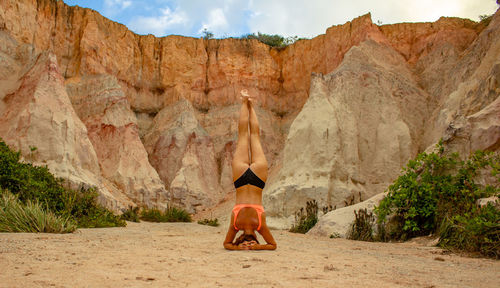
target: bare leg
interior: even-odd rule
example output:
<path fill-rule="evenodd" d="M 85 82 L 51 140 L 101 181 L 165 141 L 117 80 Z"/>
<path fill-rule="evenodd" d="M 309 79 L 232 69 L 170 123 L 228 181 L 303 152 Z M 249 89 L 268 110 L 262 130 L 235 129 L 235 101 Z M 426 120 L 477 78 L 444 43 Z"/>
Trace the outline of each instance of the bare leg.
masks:
<path fill-rule="evenodd" d="M 249 101 L 249 113 L 250 135 L 251 163 L 251 167 L 254 172 L 265 182 L 267 178 L 267 171 L 268 163 L 263 150 L 260 140 L 259 122 L 251 101 Z"/>
<path fill-rule="evenodd" d="M 248 98 L 244 98 L 242 104 L 240 111 L 240 116 L 238 124 L 238 137 L 237 144 L 235 152 L 233 156 L 232 164 L 233 180 L 234 181 L 242 175 L 248 168 L 250 164 L 249 149 L 249 133 L 248 131 L 249 117 Z"/>

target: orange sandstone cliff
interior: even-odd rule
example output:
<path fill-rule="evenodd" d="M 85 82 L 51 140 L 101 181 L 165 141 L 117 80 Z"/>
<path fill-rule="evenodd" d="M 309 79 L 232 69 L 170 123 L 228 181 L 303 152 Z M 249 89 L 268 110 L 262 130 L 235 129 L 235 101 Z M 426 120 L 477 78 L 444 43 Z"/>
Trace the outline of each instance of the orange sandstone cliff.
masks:
<path fill-rule="evenodd" d="M 474 148 L 499 150 L 498 116 L 496 103 L 499 93 L 499 14 L 495 15 L 489 26 L 458 18 L 442 18 L 433 23 L 407 23 L 378 26 L 373 24 L 369 14 L 342 25 L 330 27 L 325 34 L 309 40 L 301 40 L 283 49 L 272 48 L 255 40 L 227 39 L 201 39 L 178 36 L 157 37 L 137 34 L 89 9 L 68 6 L 60 0 L 5 0 L 0 3 L 0 123 L 0 137 L 27 156 L 31 145 L 38 147 L 39 153 L 35 162 L 48 165 L 56 174 L 77 184 L 84 183 L 98 187 L 103 202 L 116 210 L 130 205 L 164 206 L 170 202 L 194 212 L 213 207 L 232 192 L 230 163 L 236 139 L 239 91 L 244 88 L 257 97 L 262 141 L 271 166 L 271 176 L 263 193 L 269 216 L 287 217 L 308 200 L 315 199 L 322 205 L 344 205 L 344 200 L 360 196 L 365 199 L 384 190 L 405 162 L 443 137 L 456 149 L 467 153 Z M 32 115 L 43 115 L 39 121 L 28 121 Z"/>

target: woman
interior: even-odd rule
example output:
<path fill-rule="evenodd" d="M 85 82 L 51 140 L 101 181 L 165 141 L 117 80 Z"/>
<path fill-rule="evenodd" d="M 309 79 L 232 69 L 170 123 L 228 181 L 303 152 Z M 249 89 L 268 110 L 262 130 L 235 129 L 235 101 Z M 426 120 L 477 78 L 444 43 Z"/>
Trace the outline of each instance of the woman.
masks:
<path fill-rule="evenodd" d="M 248 94 L 247 90 L 241 90 L 242 105 L 240 111 L 240 116 L 238 126 L 238 140 L 232 163 L 233 182 L 236 188 L 236 204 L 233 209 L 229 228 L 224 243 L 224 247 L 229 250 L 272 250 L 276 249 L 277 245 L 267 226 L 264 210 L 262 204 L 262 190 L 267 179 L 267 162 L 260 141 L 259 126 L 256 114 L 252 104 L 253 100 Z M 259 232 L 268 244 L 259 244 L 255 231 Z M 240 237 L 234 242 L 233 241 L 239 230 L 243 231 Z"/>

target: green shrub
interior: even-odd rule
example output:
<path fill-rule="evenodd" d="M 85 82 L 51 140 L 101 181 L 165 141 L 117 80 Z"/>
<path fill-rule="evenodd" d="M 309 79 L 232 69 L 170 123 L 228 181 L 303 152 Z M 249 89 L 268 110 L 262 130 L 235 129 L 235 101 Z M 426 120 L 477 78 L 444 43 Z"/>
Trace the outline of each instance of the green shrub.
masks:
<path fill-rule="evenodd" d="M 410 160 L 400 177 L 389 187 L 387 196 L 381 201 L 375 210 L 382 232 L 381 238 L 404 240 L 413 237 L 435 233 L 439 233 L 441 246 L 479 252 L 498 257 L 498 250 L 493 253 L 494 247 L 499 247 L 498 234 L 490 231 L 498 230 L 500 221 L 500 211 L 492 208 L 480 208 L 476 203 L 478 199 L 493 196 L 499 196 L 500 170 L 500 155 L 490 152 L 477 151 L 466 161 L 460 161 L 458 154 L 445 155 L 442 142 L 437 145 L 437 152 L 419 154 L 415 160 Z M 475 182 L 479 175 L 489 171 L 497 182 L 492 186 L 483 187 Z"/>
<path fill-rule="evenodd" d="M 206 219 L 200 220 L 196 223 L 203 225 L 206 225 L 216 227 L 220 226 L 219 225 L 219 223 L 217 218 L 213 219 Z"/>
<path fill-rule="evenodd" d="M 292 44 L 297 41 L 300 40 L 297 36 L 291 37 L 284 37 L 280 35 L 274 35 L 266 34 L 258 32 L 257 34 L 253 33 L 254 34 L 248 34 L 241 37 L 241 39 L 256 39 L 261 42 L 269 46 L 279 48 L 283 48 L 287 46 Z"/>
<path fill-rule="evenodd" d="M 367 212 L 367 208 L 363 209 L 359 209 L 356 213 L 354 210 L 355 219 L 350 228 L 347 234 L 347 239 L 365 241 L 374 241 L 374 237 L 373 226 L 375 222 L 375 218 L 372 212 Z"/>
<path fill-rule="evenodd" d="M 60 197 L 60 201 L 64 203 L 64 209 L 59 213 L 75 218 L 79 228 L 92 228 L 115 227 L 121 227 L 126 226 L 126 222 L 98 203 L 98 194 L 94 188 L 87 188 L 81 187 L 79 191 L 75 190 L 65 189 L 63 193 Z"/>
<path fill-rule="evenodd" d="M 106 227 L 125 226 L 126 223 L 110 211 L 98 204 L 97 199 L 98 193 L 92 188 L 80 188 L 79 191 L 68 189 L 63 186 L 63 180 L 54 177 L 50 172 L 47 167 L 38 167 L 28 163 L 24 163 L 20 162 L 20 153 L 11 151 L 7 145 L 0 138 L 0 188 L 5 189 L 16 195 L 21 203 L 27 204 L 28 202 L 39 203 L 49 211 L 63 217 L 70 217 L 77 223 L 78 227 Z M 36 150 L 36 147 L 31 147 L 32 152 Z"/>
<path fill-rule="evenodd" d="M 39 202 L 33 202 L 29 200 L 24 204 L 13 194 L 6 190 L 0 189 L 0 232 L 32 232 L 55 233 L 68 233 L 73 232 L 76 228 L 76 224 L 68 217 L 57 216 L 53 212 L 44 210 Z"/>
<path fill-rule="evenodd" d="M 203 36 L 203 39 L 207 40 L 215 38 L 214 37 L 214 33 L 205 28 L 202 32 Z"/>
<path fill-rule="evenodd" d="M 306 208 L 304 214 L 304 207 L 295 213 L 295 224 L 291 227 L 289 231 L 295 233 L 300 233 L 304 234 L 310 230 L 318 221 L 318 206 L 317 201 L 314 200 L 306 202 Z"/>
<path fill-rule="evenodd" d="M 484 24 L 484 26 L 488 26 L 491 21 L 493 17 L 493 13 L 492 15 L 483 14 L 485 15 L 479 15 L 479 19 L 481 24 Z"/>
<path fill-rule="evenodd" d="M 64 208 L 63 204 L 60 200 L 60 196 L 65 190 L 62 185 L 62 180 L 55 178 L 46 167 L 36 167 L 29 163 L 23 163 L 19 162 L 20 158 L 20 153 L 11 151 L 7 145 L 2 141 L 0 141 L 0 188 L 6 189 L 18 196 L 19 200 L 24 203 L 28 200 L 34 201 L 36 200 L 42 203 L 52 211 L 60 211 Z"/>
<path fill-rule="evenodd" d="M 500 219 L 498 209 L 489 203 L 488 205 L 474 211 L 474 215 L 456 215 L 450 219 L 446 219 L 440 228 L 440 235 L 439 246 L 452 248 L 470 252 L 478 252 L 484 255 L 497 258 L 500 258 Z"/>
<path fill-rule="evenodd" d="M 140 222 L 139 213 L 139 207 L 137 206 L 135 207 L 129 206 L 129 208 L 123 212 L 124 213 L 120 216 L 122 220 L 124 220 L 134 222 Z"/>
<path fill-rule="evenodd" d="M 149 209 L 145 209 L 141 211 L 140 219 L 145 221 L 154 222 L 191 222 L 191 217 L 189 213 L 183 209 L 175 207 L 168 207 L 166 210 L 162 211 L 158 209 L 154 208 Z"/>
<path fill-rule="evenodd" d="M 333 239 L 340 238 L 341 238 L 341 235 L 337 232 L 332 232 L 332 234 L 330 234 L 329 238 Z"/>

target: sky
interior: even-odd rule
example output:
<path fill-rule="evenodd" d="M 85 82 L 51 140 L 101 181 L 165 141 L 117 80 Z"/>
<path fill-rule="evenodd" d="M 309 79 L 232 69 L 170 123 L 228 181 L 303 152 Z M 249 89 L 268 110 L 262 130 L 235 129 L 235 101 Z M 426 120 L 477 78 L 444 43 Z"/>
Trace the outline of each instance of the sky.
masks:
<path fill-rule="evenodd" d="M 278 34 L 286 37 L 295 36 L 302 38 L 311 38 L 324 33 L 328 27 L 344 23 L 369 12 L 374 23 L 388 24 L 406 22 L 432 22 L 438 20 L 440 16 L 454 16 L 478 21 L 480 15 L 493 14 L 498 7 L 495 0 L 307 0 L 62 0 L 67 4 L 94 9 L 107 18 L 125 25 L 137 34 L 152 34 L 156 36 L 179 35 L 197 37 L 203 36 L 204 29 L 213 33 L 216 38 L 238 37 L 252 33 Z"/>

